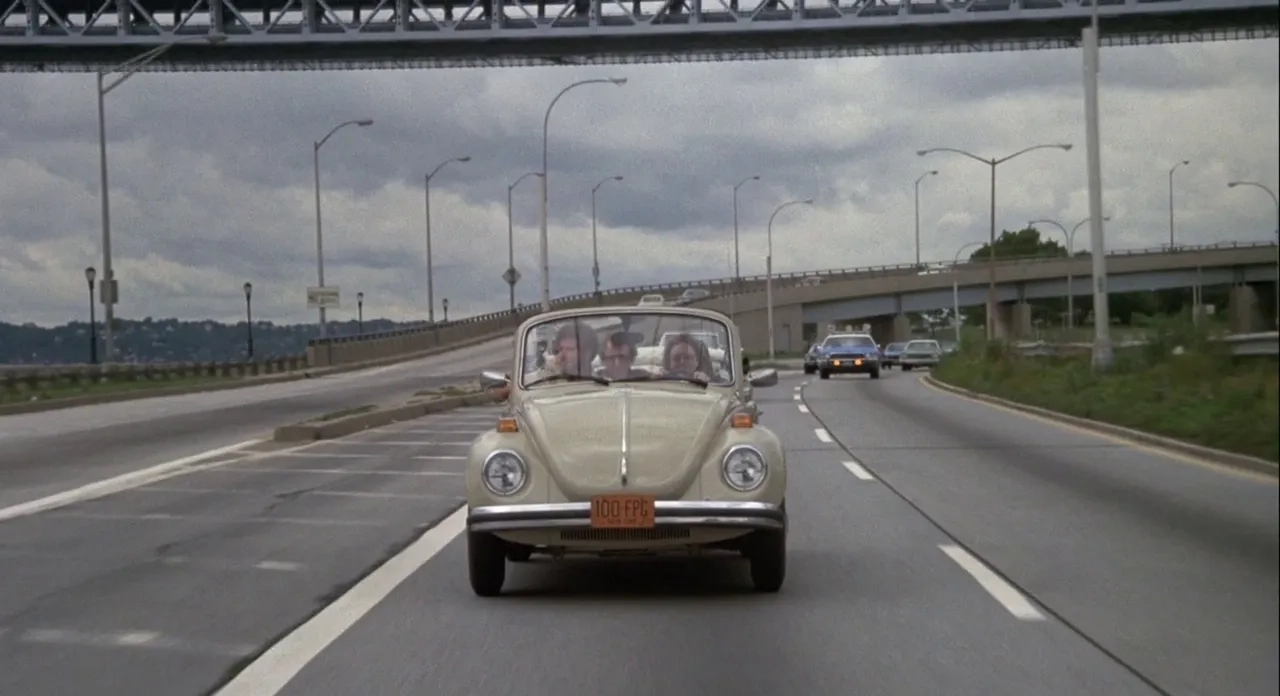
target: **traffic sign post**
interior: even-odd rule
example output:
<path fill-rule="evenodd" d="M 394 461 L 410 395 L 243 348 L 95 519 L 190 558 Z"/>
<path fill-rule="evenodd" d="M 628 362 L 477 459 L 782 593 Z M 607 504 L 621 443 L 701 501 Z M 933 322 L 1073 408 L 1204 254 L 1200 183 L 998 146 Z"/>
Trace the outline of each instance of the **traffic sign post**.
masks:
<path fill-rule="evenodd" d="M 308 309 L 335 309 L 340 308 L 340 288 L 336 286 L 327 286 L 323 287 L 307 287 L 307 305 Z"/>
<path fill-rule="evenodd" d="M 519 271 L 514 267 L 509 267 L 502 275 L 502 279 L 509 287 L 509 291 L 510 309 L 515 310 L 515 287 L 521 277 Z"/>

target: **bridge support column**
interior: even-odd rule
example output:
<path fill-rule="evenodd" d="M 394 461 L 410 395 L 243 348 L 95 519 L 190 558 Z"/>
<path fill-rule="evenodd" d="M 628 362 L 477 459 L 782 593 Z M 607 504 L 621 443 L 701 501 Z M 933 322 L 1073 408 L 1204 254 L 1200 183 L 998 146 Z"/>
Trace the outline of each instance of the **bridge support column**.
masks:
<path fill-rule="evenodd" d="M 995 315 L 995 338 L 1000 339 L 1021 339 L 1030 337 L 1033 333 L 1032 326 L 1032 315 L 1031 306 L 1024 302 L 1019 302 L 998 305 L 998 310 Z"/>
<path fill-rule="evenodd" d="M 1261 331 L 1264 325 L 1256 291 L 1251 285 L 1243 284 L 1231 287 L 1228 300 L 1229 322 L 1230 330 L 1234 333 L 1249 333 Z"/>
<path fill-rule="evenodd" d="M 899 314 L 893 317 L 891 335 L 891 342 L 904 342 L 910 340 L 912 336 L 911 329 L 911 323 L 909 317 L 904 314 Z"/>

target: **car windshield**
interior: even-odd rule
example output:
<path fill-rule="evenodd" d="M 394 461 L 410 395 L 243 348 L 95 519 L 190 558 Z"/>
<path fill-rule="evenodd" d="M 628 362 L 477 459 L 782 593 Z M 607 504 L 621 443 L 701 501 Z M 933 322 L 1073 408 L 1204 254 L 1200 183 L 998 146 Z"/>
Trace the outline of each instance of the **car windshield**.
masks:
<path fill-rule="evenodd" d="M 699 315 L 674 312 L 619 312 L 598 311 L 537 323 L 527 328 L 520 347 L 521 386 L 533 388 L 586 380 L 602 383 L 670 380 L 717 386 L 732 386 L 739 368 L 738 361 L 730 359 L 724 348 L 729 345 L 729 328 L 726 322 Z"/>
<path fill-rule="evenodd" d="M 874 347 L 875 343 L 870 337 L 864 336 L 833 336 L 826 339 L 823 345 L 827 348 L 869 347 Z"/>
<path fill-rule="evenodd" d="M 903 350 L 906 344 L 901 342 L 897 342 L 895 343 L 891 343 L 886 346 L 886 351 L 899 351 Z"/>
<path fill-rule="evenodd" d="M 938 350 L 938 347 L 936 343 L 932 341 L 911 341 L 906 346 L 906 351 L 912 352 L 934 352 Z"/>

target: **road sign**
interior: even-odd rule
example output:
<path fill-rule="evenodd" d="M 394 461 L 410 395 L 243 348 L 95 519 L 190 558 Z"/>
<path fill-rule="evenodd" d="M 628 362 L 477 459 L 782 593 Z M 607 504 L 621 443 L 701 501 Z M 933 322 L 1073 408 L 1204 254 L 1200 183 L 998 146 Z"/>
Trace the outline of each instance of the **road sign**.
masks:
<path fill-rule="evenodd" d="M 320 308 L 331 309 L 340 308 L 340 289 L 336 286 L 327 286 L 323 287 L 307 287 L 307 301 L 308 309 L 316 309 Z"/>
<path fill-rule="evenodd" d="M 513 267 L 506 269 L 502 275 L 503 281 L 509 285 L 514 285 L 520 280 L 521 276 L 518 270 Z"/>

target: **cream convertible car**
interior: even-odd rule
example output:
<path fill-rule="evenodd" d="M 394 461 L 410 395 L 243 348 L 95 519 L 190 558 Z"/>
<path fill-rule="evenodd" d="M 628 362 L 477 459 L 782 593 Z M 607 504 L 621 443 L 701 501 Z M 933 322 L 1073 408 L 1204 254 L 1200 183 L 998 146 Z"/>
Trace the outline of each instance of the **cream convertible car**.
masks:
<path fill-rule="evenodd" d="M 777 372 L 763 369 L 744 376 L 741 362 L 723 358 L 740 354 L 737 328 L 725 315 L 709 310 L 678 307 L 617 307 L 556 311 L 529 319 L 518 329 L 512 377 L 485 371 L 482 381 L 489 387 L 509 387 L 508 405 L 494 429 L 478 436 L 471 446 L 467 466 L 467 535 L 470 581 L 476 594 L 489 597 L 501 593 L 508 561 L 526 561 L 534 553 L 551 556 L 677 553 L 693 555 L 716 549 L 746 556 L 756 590 L 778 592 L 785 578 L 787 528 L 785 456 L 778 436 L 760 425 L 752 388 L 776 385 Z M 661 342 L 662 360 L 637 365 L 635 358 Z M 726 347 L 715 361 L 703 342 L 709 333 Z"/>

